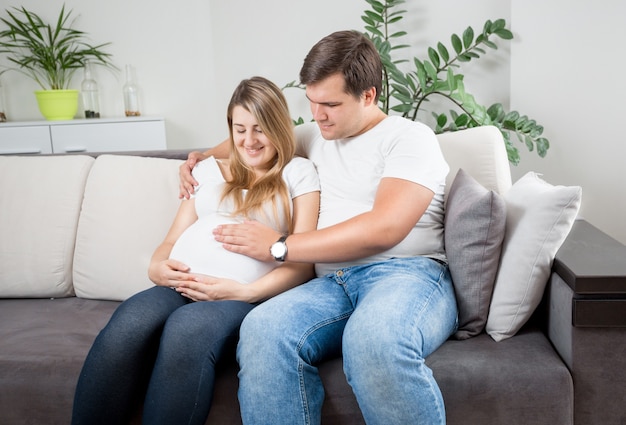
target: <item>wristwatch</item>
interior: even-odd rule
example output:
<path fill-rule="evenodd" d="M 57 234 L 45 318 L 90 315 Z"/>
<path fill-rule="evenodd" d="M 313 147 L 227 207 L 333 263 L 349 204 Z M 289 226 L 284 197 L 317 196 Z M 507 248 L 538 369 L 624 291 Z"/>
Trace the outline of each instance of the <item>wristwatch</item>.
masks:
<path fill-rule="evenodd" d="M 270 250 L 270 254 L 274 257 L 275 261 L 284 262 L 288 251 L 287 247 L 286 242 L 288 235 L 282 235 L 276 242 L 271 245 Z"/>

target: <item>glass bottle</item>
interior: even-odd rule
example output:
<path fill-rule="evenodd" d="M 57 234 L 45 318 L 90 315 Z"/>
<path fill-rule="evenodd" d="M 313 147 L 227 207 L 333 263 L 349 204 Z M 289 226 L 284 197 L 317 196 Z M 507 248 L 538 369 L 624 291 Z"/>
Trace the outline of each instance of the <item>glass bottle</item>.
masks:
<path fill-rule="evenodd" d="M 87 61 L 84 67 L 84 79 L 81 84 L 81 93 L 85 118 L 100 118 L 99 105 L 99 100 L 98 87 L 96 82 L 92 76 L 91 64 Z"/>
<path fill-rule="evenodd" d="M 125 114 L 127 117 L 136 116 L 140 116 L 139 102 L 138 93 L 138 88 L 135 82 L 133 74 L 133 70 L 130 65 L 126 65 L 126 82 L 123 87 L 124 102 L 125 110 Z"/>
<path fill-rule="evenodd" d="M 8 121 L 7 120 L 5 107 L 4 90 L 1 78 L 0 81 L 0 123 Z"/>

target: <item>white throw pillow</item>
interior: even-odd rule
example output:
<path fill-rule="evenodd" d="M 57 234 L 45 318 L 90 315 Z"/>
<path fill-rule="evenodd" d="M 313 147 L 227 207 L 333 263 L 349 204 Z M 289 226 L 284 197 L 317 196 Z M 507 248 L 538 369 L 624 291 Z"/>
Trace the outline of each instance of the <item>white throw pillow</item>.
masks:
<path fill-rule="evenodd" d="M 541 179 L 536 173 L 530 172 L 523 176 L 504 195 L 507 213 L 506 228 L 500 263 L 485 330 L 494 340 L 499 341 L 513 336 L 528 320 L 541 300 L 555 255 L 569 233 L 580 208 L 582 189 L 577 186 L 554 186 Z"/>
<path fill-rule="evenodd" d="M 0 156 L 0 298 L 41 298 L 70 296 L 74 294 L 72 286 L 72 263 L 77 225 L 87 176 L 94 161 L 92 157 L 80 155 L 66 156 Z"/>
<path fill-rule="evenodd" d="M 178 170 L 181 160 L 117 155 L 102 155 L 96 159 L 88 179 L 79 223 L 74 260 L 74 287 L 78 297 L 97 299 L 123 300 L 136 293 L 153 285 L 146 274 L 150 259 L 155 249 L 163 240 L 172 223 L 180 202 L 178 198 Z"/>

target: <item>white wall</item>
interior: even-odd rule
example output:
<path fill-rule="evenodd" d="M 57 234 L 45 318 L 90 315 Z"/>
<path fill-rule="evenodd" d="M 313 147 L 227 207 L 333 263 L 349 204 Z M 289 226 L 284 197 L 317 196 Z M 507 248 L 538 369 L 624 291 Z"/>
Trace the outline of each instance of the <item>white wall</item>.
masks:
<path fill-rule="evenodd" d="M 448 45 L 451 32 L 461 33 L 470 24 L 478 32 L 486 19 L 506 18 L 517 38 L 512 42 L 499 42 L 501 48 L 477 62 L 464 66 L 468 91 L 485 104 L 500 102 L 534 118 L 544 125 L 552 146 L 546 159 L 539 159 L 535 154 L 523 155 L 522 164 L 513 170 L 515 179 L 530 169 L 542 172 L 547 180 L 556 184 L 581 184 L 584 192 L 582 215 L 626 244 L 626 227 L 621 224 L 626 212 L 626 198 L 621 187 L 625 171 L 623 160 L 626 149 L 616 128 L 625 112 L 622 101 L 626 96 L 625 81 L 620 74 L 625 67 L 620 40 L 626 39 L 622 16 L 626 16 L 626 5 L 619 0 L 601 0 L 591 5 L 587 2 L 524 0 L 442 0 L 435 2 L 424 0 L 408 0 L 404 6 L 409 12 L 401 26 L 412 35 L 405 41 L 413 46 L 405 55 L 425 57 L 426 48 L 441 41 Z M 87 31 L 95 43 L 111 41 L 110 51 L 119 67 L 129 62 L 135 66 L 142 91 L 142 114 L 165 116 L 168 148 L 211 146 L 226 137 L 225 108 L 233 88 L 241 79 L 254 75 L 264 75 L 281 86 L 297 78 L 299 69 L 306 52 L 321 37 L 338 29 L 362 29 L 361 13 L 369 5 L 363 0 L 319 0 L 312 2 L 281 0 L 179 0 L 110 0 L 105 2 L 90 0 L 65 0 L 66 5 L 78 15 L 77 28 Z M 7 92 L 8 116 L 11 120 L 41 120 L 32 91 L 37 88 L 20 74 L 8 73 L 3 76 Z M 102 116 L 123 116 L 121 90 L 123 75 L 117 80 L 103 69 L 96 69 L 101 95 Z M 64 0 L 0 0 L 0 11 L 14 5 L 23 5 L 49 18 L 55 18 Z M 310 117 L 303 93 L 295 88 L 286 92 L 294 116 Z M 77 88 L 83 76 L 80 72 L 73 84 Z"/>
<path fill-rule="evenodd" d="M 543 173 L 545 179 L 555 184 L 580 185 L 583 189 L 583 201 L 580 215 L 620 241 L 626 244 L 626 147 L 623 126 L 626 115 L 626 90 L 624 44 L 626 37 L 626 3 L 621 0 L 600 0 L 596 2 L 573 2 L 569 0 L 512 0 L 512 28 L 517 37 L 512 43 L 511 68 L 511 108 L 523 111 L 545 126 L 544 133 L 552 143 L 548 155 L 544 160 L 526 152 L 519 167 L 513 169 L 515 178 L 531 170 Z"/>
<path fill-rule="evenodd" d="M 88 32 L 94 43 L 113 42 L 109 49 L 120 69 L 128 62 L 135 66 L 140 87 L 143 114 L 165 116 L 168 147 L 173 148 L 210 146 L 226 137 L 225 108 L 233 89 L 241 79 L 254 75 L 263 75 L 273 80 L 280 86 L 297 79 L 300 66 L 308 49 L 320 38 L 338 29 L 363 29 L 361 14 L 368 5 L 364 0 L 319 0 L 314 3 L 288 0 L 183 0 L 176 2 L 161 0 L 103 1 L 83 0 L 65 0 L 66 7 L 74 10 L 77 28 Z M 440 40 L 448 43 L 451 32 L 461 33 L 468 24 L 479 30 L 486 19 L 509 18 L 509 4 L 496 0 L 479 0 L 471 4 L 458 0 L 431 2 L 424 0 L 409 0 L 405 7 L 410 11 L 402 25 L 413 37 L 407 39 L 414 47 L 407 55 L 425 56 L 426 48 Z M 477 65 L 468 67 L 468 86 L 488 102 L 497 101 L 508 102 L 509 83 L 508 45 Z M 8 104 L 7 113 L 10 120 L 42 120 L 32 92 L 37 86 L 19 74 L 7 73 L 3 76 Z M 123 115 L 121 88 L 124 82 L 123 71 L 116 78 L 104 69 L 95 69 L 101 93 L 101 115 L 106 117 Z M 0 0 L 0 10 L 22 5 L 48 19 L 55 19 L 64 0 Z M 294 116 L 310 117 L 303 93 L 296 89 L 286 91 Z M 78 72 L 72 87 L 79 88 L 83 72 Z M 488 70 L 490 80 L 481 79 L 481 70 Z M 450 14 L 451 7 L 458 11 Z"/>

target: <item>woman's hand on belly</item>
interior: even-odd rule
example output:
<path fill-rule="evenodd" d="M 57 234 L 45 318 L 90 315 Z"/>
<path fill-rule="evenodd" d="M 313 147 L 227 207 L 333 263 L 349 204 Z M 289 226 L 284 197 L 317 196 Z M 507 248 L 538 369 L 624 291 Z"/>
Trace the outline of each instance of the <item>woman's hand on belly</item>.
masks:
<path fill-rule="evenodd" d="M 170 259 L 159 261 L 152 261 L 149 267 L 148 274 L 150 279 L 158 286 L 165 286 L 174 288 L 178 287 L 181 283 L 189 281 L 194 279 L 194 275 L 189 273 L 189 267 L 182 262 Z"/>
<path fill-rule="evenodd" d="M 248 289 L 249 286 L 227 278 L 221 278 L 200 274 L 191 274 L 193 279 L 182 282 L 176 287 L 176 291 L 182 295 L 195 301 L 235 300 L 249 302 Z"/>

